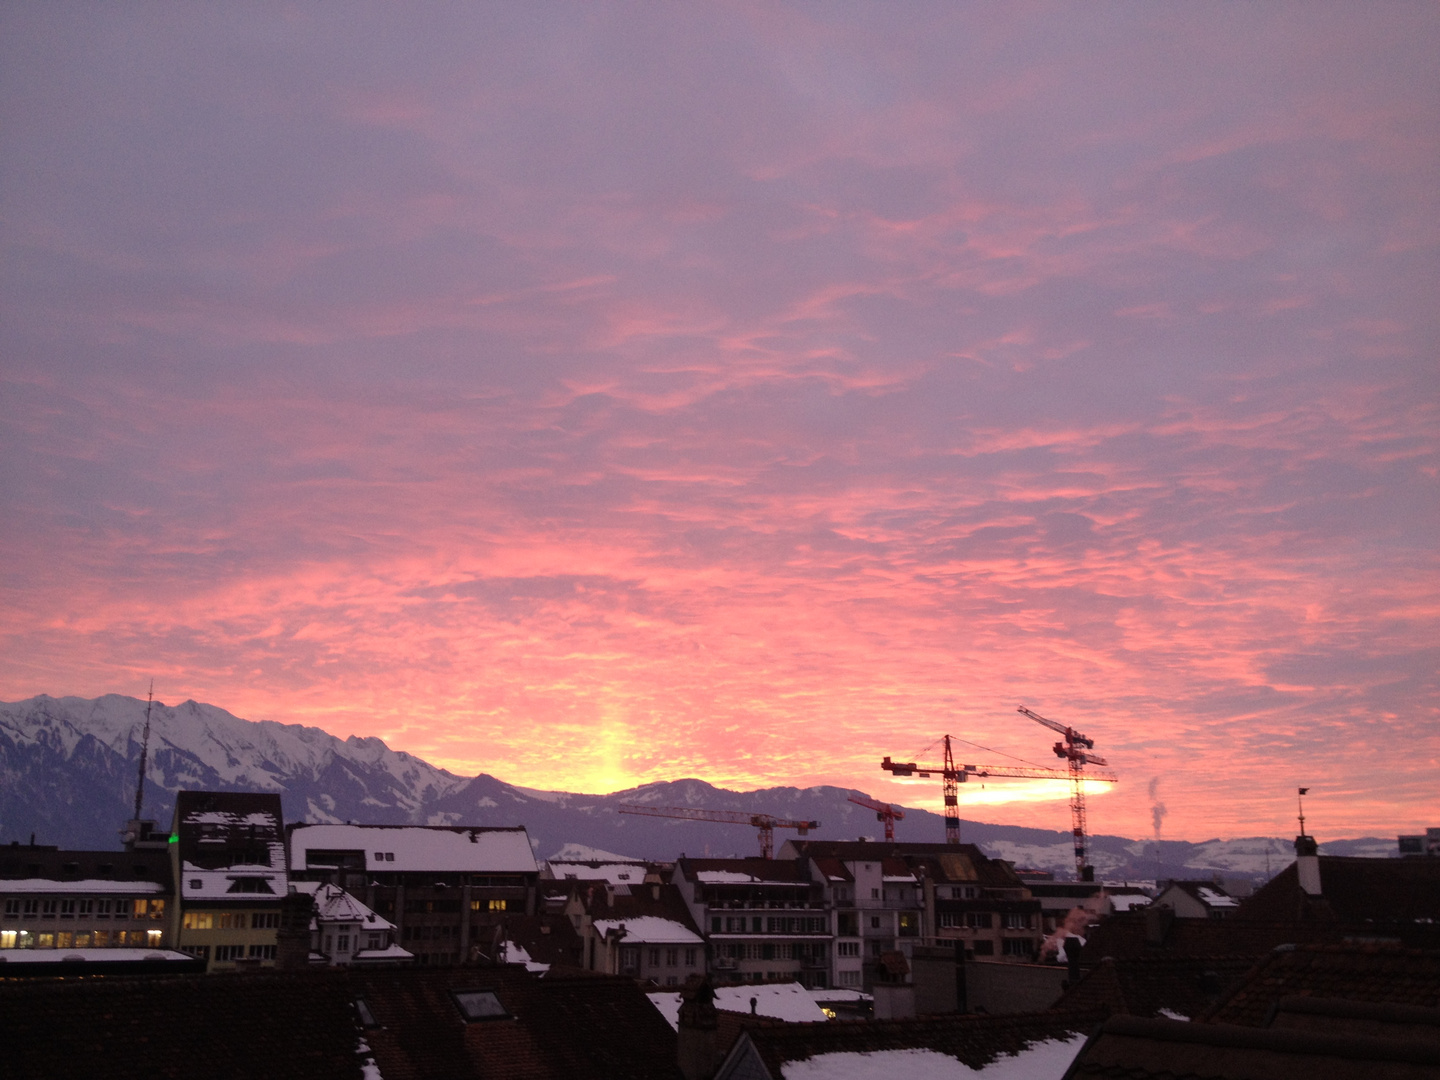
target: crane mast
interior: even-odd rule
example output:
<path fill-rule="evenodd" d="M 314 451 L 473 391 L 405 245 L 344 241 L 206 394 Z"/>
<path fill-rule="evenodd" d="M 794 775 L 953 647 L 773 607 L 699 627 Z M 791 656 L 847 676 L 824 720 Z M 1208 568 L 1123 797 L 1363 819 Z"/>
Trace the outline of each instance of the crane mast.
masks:
<path fill-rule="evenodd" d="M 864 797 L 849 796 L 848 801 L 876 812 L 877 820 L 884 822 L 885 838 L 887 842 L 893 842 L 895 838 L 894 824 L 896 820 L 903 820 L 905 815 L 903 811 L 889 804 L 883 803 Z"/>
<path fill-rule="evenodd" d="M 1090 764 L 1103 766 L 1108 764 L 1105 759 L 1092 753 L 1094 741 L 1073 728 L 1045 718 L 1021 705 L 1016 711 L 1063 736 L 1062 740 L 1054 743 L 1053 752 L 1068 763 L 1068 773 L 1071 784 L 1072 829 L 1074 840 L 1077 880 L 1093 880 L 1093 868 L 1088 865 L 1086 812 L 1084 790 L 1084 766 Z"/>
<path fill-rule="evenodd" d="M 1071 780 L 1075 785 L 1071 802 L 1073 812 L 1078 797 L 1082 815 L 1077 820 L 1077 852 L 1084 854 L 1083 788 L 1075 778 L 1079 766 L 1072 760 L 1070 770 L 995 765 L 955 764 L 950 735 L 944 737 L 944 755 L 942 765 L 895 762 L 887 755 L 880 766 L 897 777 L 908 776 L 930 777 L 933 773 L 940 773 L 944 784 L 946 835 L 947 843 L 958 844 L 960 840 L 958 813 L 958 785 L 971 779 L 1032 779 Z M 1087 773 L 1089 779 L 1112 783 L 1117 781 L 1112 773 Z M 1092 755 L 1084 755 L 1081 763 L 1106 764 L 1104 760 Z"/>
<path fill-rule="evenodd" d="M 689 807 L 657 807 L 635 804 L 622 804 L 617 808 L 619 813 L 636 815 L 733 824 L 748 824 L 757 829 L 763 859 L 773 859 L 773 830 L 777 828 L 795 828 L 803 837 L 812 829 L 819 828 L 821 822 L 780 819 L 768 814 L 739 811 L 711 810 Z"/>

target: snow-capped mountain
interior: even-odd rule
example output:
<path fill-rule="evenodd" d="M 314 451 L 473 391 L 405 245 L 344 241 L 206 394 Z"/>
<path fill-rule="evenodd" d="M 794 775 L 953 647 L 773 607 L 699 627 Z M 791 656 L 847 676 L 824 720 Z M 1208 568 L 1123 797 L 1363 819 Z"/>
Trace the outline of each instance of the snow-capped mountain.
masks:
<path fill-rule="evenodd" d="M 748 855 L 759 851 L 753 828 L 620 814 L 621 803 L 754 811 L 823 822 L 812 838 L 839 839 L 882 835 L 873 813 L 846 800 L 860 791 L 829 786 L 732 792 L 694 778 L 658 783 L 606 795 L 543 791 L 512 785 L 489 775 L 463 778 L 372 738 L 340 739 L 317 728 L 243 720 L 218 707 L 188 701 L 176 707 L 154 704 L 143 813 L 168 828 L 178 789 L 278 791 L 287 821 L 425 824 L 525 825 L 540 854 L 589 848 L 636 858 Z M 0 706 L 0 843 L 27 839 L 73 848 L 114 849 L 120 827 L 131 816 L 146 702 L 108 694 L 97 699 L 39 697 Z M 1217 872 L 1259 878 L 1283 868 L 1293 858 L 1288 840 L 1264 837 L 1199 843 L 1165 840 L 1157 854 L 1154 843 L 1104 835 L 1091 837 L 1092 862 L 1104 878 L 1202 877 Z M 1070 833 L 965 821 L 961 835 L 993 856 L 1067 876 L 1074 866 Z M 899 840 L 935 840 L 943 836 L 943 819 L 927 811 L 908 808 L 896 831 Z M 1327 854 L 1389 855 L 1394 842 L 1374 838 L 1326 844 Z M 777 846 L 793 833 L 780 831 Z"/>

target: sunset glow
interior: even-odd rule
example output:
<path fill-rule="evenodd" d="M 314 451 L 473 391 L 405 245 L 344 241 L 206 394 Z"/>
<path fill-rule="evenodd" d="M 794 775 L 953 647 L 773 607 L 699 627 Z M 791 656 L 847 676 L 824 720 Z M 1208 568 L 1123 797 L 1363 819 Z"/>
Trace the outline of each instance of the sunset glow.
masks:
<path fill-rule="evenodd" d="M 1440 288 L 1440 9 L 1433 5 L 801 5 L 11 6 L 0 18 L 5 165 L 0 177 L 4 308 L 0 324 L 1 698 L 114 692 L 210 702 L 239 715 L 374 736 L 444 767 L 537 788 L 602 791 L 693 775 L 729 787 L 831 784 L 938 811 L 940 781 L 893 780 L 879 759 L 918 760 L 946 732 L 967 740 L 965 761 L 1057 765 L 1050 734 L 1015 711 L 1022 704 L 1087 732 L 1120 778 L 1094 789 L 1093 830 L 1149 837 L 1153 778 L 1173 838 L 1291 833 L 1297 783 L 1318 837 L 1389 835 L 1440 825 L 1440 360 L 1436 335 Z M 961 787 L 965 817 L 1068 829 L 1064 783 L 998 781 Z"/>

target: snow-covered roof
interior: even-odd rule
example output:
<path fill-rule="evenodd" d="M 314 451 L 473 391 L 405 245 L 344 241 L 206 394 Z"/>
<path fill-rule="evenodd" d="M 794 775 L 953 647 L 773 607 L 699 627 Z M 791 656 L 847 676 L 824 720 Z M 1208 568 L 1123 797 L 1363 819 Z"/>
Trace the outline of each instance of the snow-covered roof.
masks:
<path fill-rule="evenodd" d="M 288 876 L 284 869 L 283 845 L 275 844 L 271 854 L 272 866 L 259 866 L 245 864 L 214 869 L 199 867 L 188 861 L 182 862 L 178 883 L 183 901 L 216 900 L 241 901 L 247 904 L 257 902 L 278 901 L 288 892 Z"/>
<path fill-rule="evenodd" d="M 187 954 L 171 950 L 139 948 L 80 948 L 76 949 L 24 949 L 0 951 L 0 963 L 13 961 L 19 963 L 53 963 L 82 960 L 87 962 L 108 963 L 147 960 L 158 962 L 192 961 L 192 957 Z"/>
<path fill-rule="evenodd" d="M 695 880 L 700 883 L 711 884 L 734 883 L 746 883 L 757 882 L 761 879 L 746 873 L 731 871 L 724 871 L 712 870 L 710 871 L 698 871 L 695 876 Z"/>
<path fill-rule="evenodd" d="M 583 880 L 604 880 L 612 884 L 626 884 L 637 885 L 643 883 L 646 873 L 646 866 L 642 863 L 607 863 L 597 864 L 582 862 L 567 862 L 551 860 L 548 865 L 551 872 L 558 881 L 572 877 Z"/>
<path fill-rule="evenodd" d="M 1123 894 L 1121 895 L 1111 895 L 1109 899 L 1115 911 L 1119 912 L 1128 911 L 1147 906 L 1152 902 L 1149 896 L 1134 894 Z"/>
<path fill-rule="evenodd" d="M 612 863 L 625 863 L 644 864 L 645 860 L 622 855 L 576 843 L 566 843 L 559 851 L 549 857 L 549 862 Z"/>
<path fill-rule="evenodd" d="M 917 883 L 916 877 L 912 874 L 895 874 L 885 873 L 882 879 L 884 883 L 898 883 L 913 884 Z"/>
<path fill-rule="evenodd" d="M 679 922 L 656 916 L 640 916 L 635 918 L 595 920 L 593 924 L 596 932 L 603 937 L 613 930 L 624 927 L 626 932 L 624 940 L 629 943 L 652 944 L 683 944 L 692 945 L 702 943 L 702 938 Z"/>
<path fill-rule="evenodd" d="M 1217 890 L 1200 885 L 1196 890 L 1202 900 L 1213 907 L 1238 907 L 1239 903 L 1235 898 Z"/>
<path fill-rule="evenodd" d="M 414 954 L 397 944 L 391 944 L 385 948 L 372 950 L 368 949 L 355 952 L 351 958 L 352 962 L 358 963 L 384 961 L 413 960 Z"/>
<path fill-rule="evenodd" d="M 751 998 L 756 999 L 756 1011 L 758 1015 L 791 1022 L 826 1022 L 828 1018 L 812 998 L 811 993 L 798 983 L 777 983 L 715 988 L 715 1007 L 724 1011 L 749 1014 Z M 657 992 L 646 995 L 673 1027 L 678 1029 L 678 1017 L 682 996 L 677 992 Z"/>
<path fill-rule="evenodd" d="M 538 869 L 528 835 L 523 828 L 491 828 L 337 825 L 298 825 L 291 833 L 291 866 L 296 870 L 306 869 L 309 851 L 363 851 L 367 870 L 397 872 L 537 873 Z"/>
<path fill-rule="evenodd" d="M 861 991 L 847 988 L 830 988 L 828 989 L 813 989 L 808 991 L 812 999 L 818 1003 L 830 1003 L 843 1001 L 860 1002 L 868 1002 L 873 1000 L 872 996 Z"/>
<path fill-rule="evenodd" d="M 951 1056 L 931 1049 L 917 1049 L 823 1053 L 801 1060 L 784 1062 L 781 1075 L 786 1080 L 892 1080 L 896 1075 L 912 1080 L 966 1080 L 977 1077 L 987 1080 L 1060 1080 L 1086 1041 L 1086 1035 L 1078 1035 L 1066 1040 L 1046 1040 L 1032 1044 L 1016 1055 L 1003 1055 L 977 1070 Z"/>
<path fill-rule="evenodd" d="M 534 960 L 523 946 L 513 941 L 506 941 L 505 946 L 505 958 L 508 963 L 521 964 L 530 972 L 541 974 L 549 971 L 551 965 Z"/>
<path fill-rule="evenodd" d="M 148 881 L 133 881 L 125 882 L 106 879 L 88 879 L 65 881 L 49 878 L 30 878 L 26 879 L 0 880 L 0 893 L 33 893 L 98 894 L 153 895 L 164 891 L 162 884 Z"/>
<path fill-rule="evenodd" d="M 354 896 L 338 886 L 313 882 L 297 882 L 294 889 L 298 892 L 310 893 L 314 898 L 316 905 L 315 920 L 319 922 L 346 923 L 358 923 L 362 929 L 378 931 L 395 929 L 395 925 L 377 914 Z"/>

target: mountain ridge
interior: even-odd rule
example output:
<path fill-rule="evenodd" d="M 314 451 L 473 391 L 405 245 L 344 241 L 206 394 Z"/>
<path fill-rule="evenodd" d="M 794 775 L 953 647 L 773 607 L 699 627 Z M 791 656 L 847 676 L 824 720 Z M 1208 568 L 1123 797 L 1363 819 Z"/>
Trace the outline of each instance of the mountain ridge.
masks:
<path fill-rule="evenodd" d="M 155 703 L 145 785 L 145 814 L 167 827 L 177 789 L 273 791 L 280 794 L 287 821 L 423 824 L 525 825 L 541 855 L 572 843 L 648 859 L 671 859 L 682 853 L 723 856 L 756 853 L 753 830 L 689 821 L 618 814 L 617 805 L 627 802 L 751 810 L 823 822 L 814 839 L 848 839 L 881 833 L 873 813 L 846 800 L 862 791 L 829 785 L 732 791 L 693 777 L 653 782 L 606 794 L 547 791 L 510 784 L 490 774 L 462 777 L 371 737 L 340 738 L 313 726 L 241 719 L 216 706 L 187 701 L 174 706 Z M 0 842 L 35 838 L 64 848 L 115 848 L 119 829 L 132 811 L 146 701 L 110 693 L 94 699 L 41 696 L 0 705 Z M 1103 877 L 1207 876 L 1218 872 L 1258 878 L 1282 868 L 1292 859 L 1288 842 L 1266 837 L 1161 842 L 1158 859 L 1154 841 L 1103 835 L 1091 836 L 1092 860 Z M 991 855 L 1065 876 L 1074 865 L 1069 831 L 963 821 L 962 836 Z M 906 808 L 906 820 L 896 830 L 900 840 L 943 837 L 941 816 L 919 808 Z M 1394 842 L 1366 838 L 1323 844 L 1328 854 L 1389 854 Z"/>

